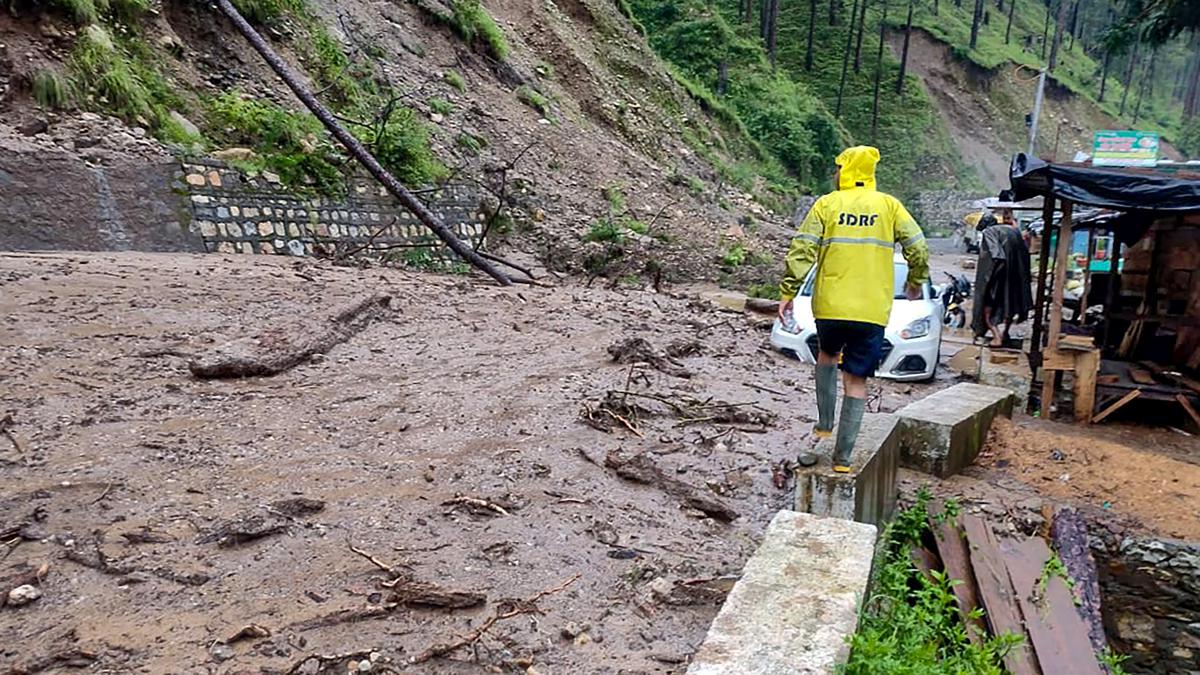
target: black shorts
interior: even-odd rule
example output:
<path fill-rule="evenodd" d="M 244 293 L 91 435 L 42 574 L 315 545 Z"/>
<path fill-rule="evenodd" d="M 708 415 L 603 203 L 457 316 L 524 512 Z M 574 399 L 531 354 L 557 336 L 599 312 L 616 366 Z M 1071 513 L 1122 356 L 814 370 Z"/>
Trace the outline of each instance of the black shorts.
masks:
<path fill-rule="evenodd" d="M 841 354 L 840 368 L 846 372 L 861 377 L 872 377 L 882 357 L 882 349 L 884 338 L 884 327 L 866 322 L 816 319 L 819 349 L 826 354 L 835 355 Z"/>

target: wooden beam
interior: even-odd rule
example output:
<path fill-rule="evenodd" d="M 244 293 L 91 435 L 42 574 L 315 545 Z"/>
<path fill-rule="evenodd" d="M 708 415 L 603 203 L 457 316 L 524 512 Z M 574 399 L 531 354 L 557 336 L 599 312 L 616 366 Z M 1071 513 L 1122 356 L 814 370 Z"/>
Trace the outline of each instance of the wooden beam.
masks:
<path fill-rule="evenodd" d="M 1035 306 L 1035 315 L 1031 338 L 1031 357 L 1030 362 L 1034 376 L 1041 362 L 1042 348 L 1043 326 L 1045 318 L 1045 305 L 1047 280 L 1050 255 L 1050 235 L 1053 229 L 1052 222 L 1055 209 L 1055 200 L 1052 195 L 1048 195 L 1044 198 L 1042 239 L 1039 254 L 1039 262 Z"/>
<path fill-rule="evenodd" d="M 1008 571 L 997 539 L 988 524 L 976 516 L 965 514 L 962 520 L 970 551 L 970 562 L 978 584 L 982 604 L 993 636 L 1009 632 L 1022 637 L 1024 641 L 1006 654 L 1003 664 L 1012 675 L 1041 675 L 1033 649 L 1027 635 L 1016 592 Z"/>
<path fill-rule="evenodd" d="M 1134 389 L 1104 410 L 1099 413 L 1092 418 L 1092 423 L 1099 423 L 1114 412 L 1140 396 L 1142 391 L 1139 389 Z"/>
<path fill-rule="evenodd" d="M 1111 262 L 1105 306 L 1105 322 L 1102 340 L 1100 347 L 1105 351 L 1109 349 L 1112 328 L 1111 327 L 1115 312 L 1120 311 L 1117 302 L 1119 297 L 1118 290 L 1121 280 L 1121 275 L 1120 271 L 1123 245 L 1112 232 L 1114 245 L 1113 249 L 1114 254 L 1111 258 Z"/>
<path fill-rule="evenodd" d="M 1095 238 L 1095 230 L 1089 227 L 1084 272 L 1084 279 L 1080 301 L 1079 312 L 1075 319 L 1075 324 L 1081 326 L 1085 325 L 1086 319 L 1086 310 L 1088 306 L 1088 298 L 1091 288 L 1091 261 L 1094 254 Z"/>
<path fill-rule="evenodd" d="M 1074 381 L 1074 405 L 1075 419 L 1077 423 L 1087 424 L 1091 422 L 1095 408 L 1096 390 L 1096 384 L 1100 363 L 1100 352 L 1097 348 L 1086 352 L 1077 352 L 1075 358 Z"/>
<path fill-rule="evenodd" d="M 1200 429 L 1200 415 L 1185 394 L 1177 394 L 1175 398 L 1185 410 L 1191 418 L 1196 427 Z"/>
<path fill-rule="evenodd" d="M 1069 266 L 1072 231 L 1072 219 L 1073 203 L 1065 200 L 1062 206 L 1062 214 L 1059 227 L 1054 274 L 1054 280 L 1051 311 L 1049 318 L 1050 322 L 1047 345 L 1047 349 L 1056 349 L 1062 330 L 1062 323 L 1063 301 L 1065 289 L 1067 267 Z"/>

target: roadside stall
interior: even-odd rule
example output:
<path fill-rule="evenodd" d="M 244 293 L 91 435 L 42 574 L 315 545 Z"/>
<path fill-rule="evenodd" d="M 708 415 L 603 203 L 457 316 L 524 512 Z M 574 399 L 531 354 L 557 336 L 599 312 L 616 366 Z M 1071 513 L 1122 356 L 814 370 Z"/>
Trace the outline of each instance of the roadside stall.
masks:
<path fill-rule="evenodd" d="M 1064 372 L 1072 374 L 1075 420 L 1085 423 L 1101 421 L 1136 399 L 1165 401 L 1177 406 L 1200 428 L 1200 273 L 1200 172 L 1191 168 L 1097 168 L 1082 164 L 1052 164 L 1020 154 L 1013 159 L 1010 175 L 1016 200 L 1042 196 L 1045 212 L 1035 300 L 1035 316 L 1030 347 L 1030 365 L 1041 374 L 1041 411 L 1048 417 Z M 1083 286 L 1071 322 L 1064 321 L 1068 269 L 1079 267 Z M 1072 255 L 1076 231 L 1087 232 L 1083 255 Z M 1089 306 L 1098 311 L 1093 322 L 1086 320 Z M 1086 218 L 1076 217 L 1084 207 L 1091 207 Z"/>

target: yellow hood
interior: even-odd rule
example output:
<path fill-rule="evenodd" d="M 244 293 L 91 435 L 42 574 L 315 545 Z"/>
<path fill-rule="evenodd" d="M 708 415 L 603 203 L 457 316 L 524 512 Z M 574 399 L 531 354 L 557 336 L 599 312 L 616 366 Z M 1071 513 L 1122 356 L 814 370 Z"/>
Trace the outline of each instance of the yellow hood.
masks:
<path fill-rule="evenodd" d="M 840 179 L 838 189 L 845 190 L 860 187 L 874 190 L 876 186 L 875 175 L 875 168 L 880 158 L 880 154 L 877 148 L 869 146 L 856 146 L 845 149 L 836 159 L 836 163 L 840 168 Z"/>

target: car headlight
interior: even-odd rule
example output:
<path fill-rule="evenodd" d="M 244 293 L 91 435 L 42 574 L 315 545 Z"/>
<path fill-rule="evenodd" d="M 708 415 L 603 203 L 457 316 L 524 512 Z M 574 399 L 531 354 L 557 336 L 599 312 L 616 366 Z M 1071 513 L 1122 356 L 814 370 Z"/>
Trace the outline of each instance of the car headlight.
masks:
<path fill-rule="evenodd" d="M 930 334 L 932 321 L 931 317 L 926 317 L 910 322 L 906 327 L 899 332 L 902 339 L 914 339 L 924 337 Z"/>

